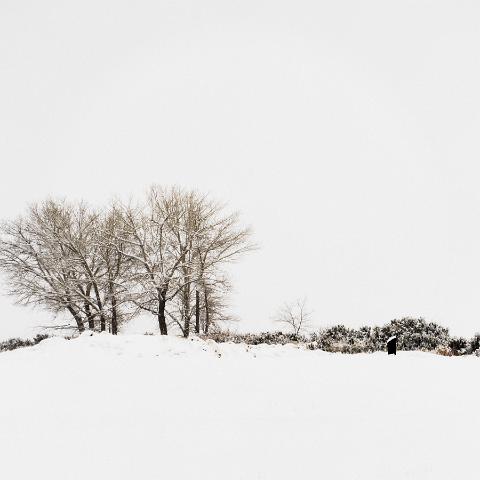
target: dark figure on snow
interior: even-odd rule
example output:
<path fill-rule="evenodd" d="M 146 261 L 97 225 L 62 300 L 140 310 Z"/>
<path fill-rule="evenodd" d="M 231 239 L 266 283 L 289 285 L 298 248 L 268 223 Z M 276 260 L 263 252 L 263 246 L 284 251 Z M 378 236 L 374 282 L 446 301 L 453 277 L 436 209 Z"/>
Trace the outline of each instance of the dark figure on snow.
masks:
<path fill-rule="evenodd" d="M 387 341 L 387 347 L 388 355 L 394 354 L 395 355 L 396 355 L 397 339 L 397 337 L 395 336 L 391 336 Z"/>

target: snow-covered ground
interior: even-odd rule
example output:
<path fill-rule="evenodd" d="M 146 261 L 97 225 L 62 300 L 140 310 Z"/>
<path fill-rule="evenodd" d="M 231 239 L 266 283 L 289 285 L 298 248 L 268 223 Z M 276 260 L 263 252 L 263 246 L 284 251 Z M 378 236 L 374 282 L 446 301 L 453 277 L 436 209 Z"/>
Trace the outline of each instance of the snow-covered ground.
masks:
<path fill-rule="evenodd" d="M 393 358 L 384 354 L 346 355 L 307 351 L 291 346 L 265 346 L 251 347 L 158 336 L 124 335 L 116 337 L 106 335 L 84 336 L 74 340 L 49 339 L 34 347 L 0 354 L 0 477 L 6 479 L 115 479 L 287 479 L 310 478 L 339 479 L 425 479 L 480 478 L 479 441 L 480 421 L 480 357 L 447 358 L 424 353 L 404 352 Z"/>

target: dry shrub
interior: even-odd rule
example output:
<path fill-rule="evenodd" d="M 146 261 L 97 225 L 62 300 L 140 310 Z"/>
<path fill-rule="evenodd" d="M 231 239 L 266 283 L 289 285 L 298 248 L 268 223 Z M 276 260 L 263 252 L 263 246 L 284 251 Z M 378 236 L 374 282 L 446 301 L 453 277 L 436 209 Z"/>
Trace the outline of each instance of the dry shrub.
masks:
<path fill-rule="evenodd" d="M 454 353 L 450 347 L 445 345 L 440 345 L 442 346 L 437 347 L 435 351 L 436 354 L 444 356 L 449 356 L 449 357 L 454 355 Z"/>
<path fill-rule="evenodd" d="M 39 334 L 32 339 L 28 339 L 14 338 L 1 342 L 0 343 L 0 352 L 5 351 L 9 351 L 14 350 L 18 348 L 27 347 L 36 345 L 46 338 L 49 338 L 49 335 L 43 334 Z"/>

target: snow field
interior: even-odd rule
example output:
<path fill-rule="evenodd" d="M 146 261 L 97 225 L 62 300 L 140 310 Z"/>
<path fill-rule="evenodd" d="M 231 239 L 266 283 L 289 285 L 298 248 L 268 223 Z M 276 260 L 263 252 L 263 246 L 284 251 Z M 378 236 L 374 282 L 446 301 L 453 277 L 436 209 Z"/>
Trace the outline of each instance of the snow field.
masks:
<path fill-rule="evenodd" d="M 480 477 L 478 435 L 480 424 L 480 359 L 475 357 L 448 358 L 420 352 L 401 352 L 395 357 L 382 354 L 341 355 L 300 349 L 294 346 L 245 346 L 157 336 L 85 334 L 74 340 L 48 339 L 35 347 L 0 354 L 0 477 L 7 479 L 208 479 L 272 479 L 313 478 L 340 479 L 443 479 Z"/>

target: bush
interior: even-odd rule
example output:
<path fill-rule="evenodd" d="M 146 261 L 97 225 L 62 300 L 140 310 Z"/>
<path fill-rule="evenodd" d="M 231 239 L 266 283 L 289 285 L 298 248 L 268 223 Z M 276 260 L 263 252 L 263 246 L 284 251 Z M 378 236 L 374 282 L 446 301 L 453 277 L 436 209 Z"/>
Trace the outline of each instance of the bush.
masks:
<path fill-rule="evenodd" d="M 39 343 L 43 340 L 50 337 L 49 335 L 43 334 L 39 334 L 32 339 L 28 339 L 14 338 L 1 342 L 0 343 L 0 352 L 5 351 L 9 351 L 14 350 L 18 348 L 33 346 Z"/>
<path fill-rule="evenodd" d="M 291 333 L 275 332 L 265 332 L 254 334 L 249 333 L 245 334 L 234 333 L 227 331 L 217 331 L 201 336 L 205 339 L 210 339 L 218 343 L 223 343 L 230 342 L 239 344 L 241 343 L 249 345 L 270 344 L 275 344 L 284 345 L 290 343 L 306 343 L 308 339 L 304 336 Z"/>
<path fill-rule="evenodd" d="M 452 351 L 454 356 L 463 355 L 467 353 L 468 341 L 465 339 L 461 337 L 454 337 L 452 338 L 451 338 L 448 344 Z"/>
<path fill-rule="evenodd" d="M 398 320 L 393 320 L 383 328 L 385 333 L 390 335 L 396 335 L 398 339 L 398 344 L 397 346 L 399 350 L 417 350 L 432 351 L 441 346 L 447 344 L 449 337 L 448 329 L 432 322 L 427 323 L 423 318 L 414 318 L 409 317 Z"/>
<path fill-rule="evenodd" d="M 437 347 L 437 349 L 435 351 L 436 354 L 444 356 L 453 356 L 453 352 L 451 348 L 447 346 L 441 345 L 443 346 Z"/>
<path fill-rule="evenodd" d="M 476 352 L 480 350 L 480 333 L 476 333 L 473 337 L 469 342 L 468 349 L 468 353 L 475 354 L 476 354 Z"/>
<path fill-rule="evenodd" d="M 392 336 L 397 336 L 397 350 L 406 350 L 434 351 L 443 355 L 461 355 L 475 351 L 480 345 L 480 335 L 476 336 L 469 343 L 466 339 L 459 337 L 451 337 L 447 328 L 441 326 L 433 322 L 428 322 L 421 318 L 406 317 L 402 319 L 395 319 L 381 327 L 373 327 L 365 326 L 358 329 L 354 329 L 339 325 L 324 329 L 311 336 L 311 342 L 306 346 L 310 349 L 320 349 L 331 352 L 352 353 L 382 351 L 386 349 L 387 339 Z"/>
<path fill-rule="evenodd" d="M 357 330 L 348 328 L 343 325 L 338 325 L 321 330 L 317 333 L 312 335 L 308 348 L 313 349 L 319 349 L 331 352 L 350 353 L 372 352 L 384 348 L 384 342 L 382 347 L 377 348 L 376 344 L 380 345 L 380 342 L 376 342 L 372 336 L 372 328 L 367 326 L 361 328 Z"/>
<path fill-rule="evenodd" d="M 240 334 L 227 331 L 218 331 L 202 336 L 220 343 L 226 342 L 241 343 L 249 345 L 272 344 L 302 343 L 310 350 L 318 349 L 330 352 L 349 353 L 369 353 L 377 351 L 385 351 L 387 339 L 393 335 L 397 336 L 397 350 L 415 350 L 436 352 L 441 355 L 452 356 L 471 354 L 480 350 L 480 334 L 476 335 L 469 341 L 461 337 L 451 337 L 447 328 L 441 326 L 433 322 L 428 322 L 421 318 L 406 317 L 402 319 L 395 319 L 381 327 L 364 326 L 357 329 L 347 327 L 341 324 L 326 328 L 314 333 L 308 338 L 302 335 L 288 334 L 280 332 L 265 332 L 257 334 Z"/>

